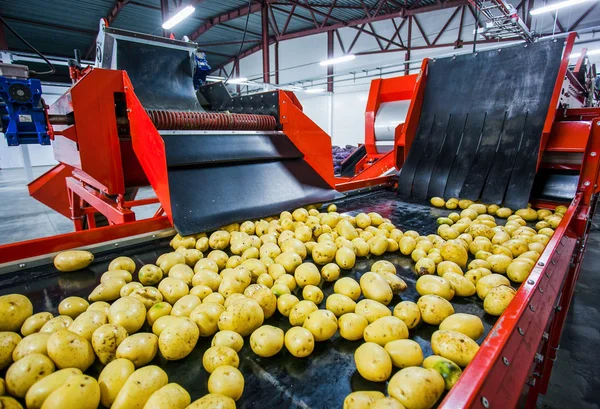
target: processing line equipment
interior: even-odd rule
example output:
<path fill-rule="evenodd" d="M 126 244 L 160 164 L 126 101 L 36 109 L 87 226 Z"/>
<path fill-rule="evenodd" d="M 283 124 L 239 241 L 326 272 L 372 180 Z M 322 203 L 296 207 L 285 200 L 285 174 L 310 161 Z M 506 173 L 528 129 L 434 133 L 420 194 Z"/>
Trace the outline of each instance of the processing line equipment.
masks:
<path fill-rule="evenodd" d="M 538 396 L 546 392 L 562 329 L 578 276 L 599 189 L 600 109 L 589 107 L 585 82 L 589 69 L 579 64 L 576 76 L 567 61 L 576 35 L 435 60 L 424 60 L 419 75 L 374 81 L 369 97 L 365 151 L 380 158 L 369 165 L 357 162 L 352 176 L 334 178 L 330 137 L 308 118 L 292 92 L 278 91 L 231 98 L 221 83 L 194 88 L 190 60 L 195 44 L 116 30 L 103 25 L 98 40 L 97 67 L 82 71 L 73 87 L 48 110 L 49 133 L 59 165 L 29 185 L 32 196 L 75 221 L 76 232 L 0 246 L 0 293 L 25 293 L 35 305 L 54 312 L 64 294 L 87 295 L 116 254 L 130 256 L 140 265 L 154 262 L 159 254 L 170 250 L 168 242 L 176 230 L 183 235 L 213 230 L 227 223 L 264 217 L 307 204 L 335 201 L 343 212 L 379 212 L 402 230 L 413 229 L 422 234 L 435 233 L 436 218 L 449 212 L 426 205 L 430 196 L 457 197 L 523 208 L 530 201 L 539 208 L 569 207 L 527 280 L 521 284 L 511 304 L 498 319 L 485 314 L 479 300 L 471 297 L 456 302 L 455 309 L 480 316 L 486 326 L 479 351 L 439 408 L 508 408 L 520 405 L 533 408 Z M 306 360 L 296 360 L 284 351 L 270 359 L 258 359 L 247 346 L 239 354 L 248 392 L 238 403 L 239 408 L 259 407 L 322 408 L 339 407 L 351 391 L 381 388 L 356 375 L 353 356 L 356 345 L 336 336 Z M 210 342 L 204 339 L 187 359 L 180 362 L 157 362 L 196 399 L 206 393 L 206 374 L 197 363 Z M 410 287 L 401 299 L 416 301 L 414 262 L 398 253 L 358 260 L 348 276 L 357 278 L 380 258 L 393 262 Z M 51 262 L 56 251 L 86 247 L 95 253 L 95 263 L 80 273 L 58 276 Z M 161 210 L 151 219 L 135 220 L 132 206 L 160 202 Z M 429 356 L 431 328 L 421 325 L 410 331 Z M 135 201 L 136 188 L 151 185 L 158 198 Z M 110 225 L 93 229 L 95 214 L 102 214 Z M 325 297 L 333 291 L 332 283 L 323 283 Z M 290 325 L 279 316 L 277 326 Z M 398 123 L 381 128 L 377 125 L 393 121 Z"/>

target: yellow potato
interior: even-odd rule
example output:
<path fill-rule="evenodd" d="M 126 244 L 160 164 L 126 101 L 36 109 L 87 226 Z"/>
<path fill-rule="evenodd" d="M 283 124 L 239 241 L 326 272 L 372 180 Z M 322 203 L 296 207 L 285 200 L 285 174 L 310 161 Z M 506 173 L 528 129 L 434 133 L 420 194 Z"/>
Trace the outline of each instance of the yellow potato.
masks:
<path fill-rule="evenodd" d="M 185 409 L 191 403 L 191 398 L 188 392 L 182 387 L 176 383 L 169 383 L 153 393 L 145 404 L 143 409 Z"/>
<path fill-rule="evenodd" d="M 270 357 L 275 355 L 282 349 L 284 342 L 284 331 L 278 328 L 268 325 L 263 325 L 253 332 L 250 337 L 250 345 L 254 353 L 262 357 Z"/>
<path fill-rule="evenodd" d="M 53 318 L 52 314 L 48 312 L 41 312 L 36 314 L 35 314 L 26 319 L 21 327 L 20 331 L 23 336 L 27 336 L 40 331 L 44 324 L 49 321 Z"/>
<path fill-rule="evenodd" d="M 452 272 L 463 275 L 463 272 L 460 266 L 454 262 L 450 261 L 441 261 L 437 266 L 437 273 L 438 275 L 443 277 L 444 274 L 448 272 Z"/>
<path fill-rule="evenodd" d="M 447 330 L 460 332 L 475 340 L 479 339 L 484 334 L 484 327 L 480 318 L 472 314 L 456 313 L 446 318 L 439 326 L 439 330 Z"/>
<path fill-rule="evenodd" d="M 333 263 L 329 263 L 322 267 L 321 271 L 321 275 L 324 280 L 328 282 L 332 282 L 337 280 L 340 275 L 340 268 L 337 264 Z"/>
<path fill-rule="evenodd" d="M 244 387 L 244 378 L 240 371 L 236 368 L 231 366 L 220 366 L 213 371 L 210 376 L 208 382 L 208 389 L 210 393 L 218 394 L 229 397 L 234 400 L 238 400 L 243 393 Z"/>
<path fill-rule="evenodd" d="M 486 260 L 490 265 L 490 270 L 494 273 L 505 274 L 508 267 L 512 261 L 512 258 L 506 255 L 502 254 L 496 254 L 489 256 Z"/>
<path fill-rule="evenodd" d="M 47 347 L 48 356 L 52 359 L 58 368 L 62 369 L 67 368 L 77 368 L 84 372 L 91 366 L 95 359 L 94 351 L 89 341 L 82 337 L 68 330 L 59 330 L 51 335 L 48 340 Z"/>
<path fill-rule="evenodd" d="M 334 335 L 338 328 L 337 319 L 331 311 L 327 310 L 318 310 L 310 313 L 303 322 L 303 327 L 309 330 L 313 335 L 315 341 L 319 342 L 328 340 Z"/>
<path fill-rule="evenodd" d="M 485 296 L 483 305 L 485 310 L 488 314 L 496 316 L 500 316 L 515 296 L 516 292 L 513 288 L 507 285 L 500 285 L 490 289 L 486 296 Z"/>
<path fill-rule="evenodd" d="M 129 271 L 125 270 L 109 270 L 102 274 L 101 279 L 101 283 L 105 283 L 107 281 L 111 279 L 117 279 L 115 278 L 121 279 L 128 283 L 132 281 L 132 275 Z"/>
<path fill-rule="evenodd" d="M 421 318 L 421 314 L 418 306 L 414 302 L 408 301 L 403 301 L 396 305 L 393 311 L 393 315 L 398 318 L 402 320 L 406 325 L 408 329 L 412 329 L 420 322 Z"/>
<path fill-rule="evenodd" d="M 203 360 L 202 361 L 204 368 L 207 372 L 211 373 L 218 367 L 226 365 L 232 366 L 236 368 L 239 366 L 239 358 L 236 352 L 232 349 L 228 347 L 223 347 L 215 346 L 207 349 L 203 356 Z"/>
<path fill-rule="evenodd" d="M 369 409 L 373 406 L 370 406 L 379 399 L 383 399 L 385 397 L 382 392 L 376 391 L 361 391 L 350 393 L 345 399 L 343 405 L 343 409 Z"/>
<path fill-rule="evenodd" d="M 297 297 L 293 295 L 289 294 L 283 294 L 278 297 L 277 302 L 277 308 L 280 313 L 285 317 L 289 317 L 291 311 L 295 305 L 299 303 L 299 301 Z"/>
<path fill-rule="evenodd" d="M 365 257 L 369 254 L 370 250 L 370 249 L 369 245 L 365 239 L 358 237 L 360 238 L 353 239 L 351 242 L 354 247 L 356 251 L 356 256 L 361 257 Z"/>
<path fill-rule="evenodd" d="M 506 272 L 509 279 L 512 281 L 519 283 L 523 282 L 529 275 L 531 271 L 532 267 L 529 263 L 523 260 L 516 259 L 509 265 Z"/>
<path fill-rule="evenodd" d="M 344 277 L 337 280 L 334 285 L 334 293 L 345 295 L 351 298 L 352 300 L 357 301 L 361 294 L 361 287 L 358 282 L 353 279 L 349 277 Z"/>
<path fill-rule="evenodd" d="M 243 336 L 248 336 L 256 329 L 262 325 L 264 320 L 264 313 L 260 304 L 254 299 L 247 298 L 238 301 L 229 306 L 220 316 L 218 320 L 218 326 L 220 330 L 233 330 Z"/>
<path fill-rule="evenodd" d="M 378 256 L 384 254 L 388 249 L 388 242 L 385 236 L 381 234 L 378 234 L 366 241 L 369 246 L 371 254 Z"/>
<path fill-rule="evenodd" d="M 177 360 L 182 359 L 191 353 L 196 345 L 200 334 L 198 327 L 191 319 L 185 317 L 172 323 L 165 328 L 161 333 L 158 342 L 158 346 L 163 357 L 169 360 Z"/>
<path fill-rule="evenodd" d="M 108 317 L 109 323 L 123 326 L 130 335 L 136 332 L 141 328 L 145 321 L 146 315 L 146 309 L 143 303 L 139 299 L 128 296 L 119 299 L 113 303 L 109 309 Z"/>
<path fill-rule="evenodd" d="M 407 285 L 405 281 L 393 273 L 385 271 L 377 273 L 383 277 L 391 288 L 393 294 L 399 294 L 407 289 Z"/>
<path fill-rule="evenodd" d="M 340 335 L 345 339 L 352 341 L 355 341 L 363 338 L 363 334 L 365 329 L 369 324 L 366 318 L 360 315 L 353 313 L 346 313 L 339 318 L 338 323 Z"/>
<path fill-rule="evenodd" d="M 128 336 L 126 329 L 120 325 L 112 324 L 105 324 L 96 329 L 93 333 L 91 338 L 92 346 L 100 362 L 105 365 L 112 361 L 116 358 L 116 351 L 119 346 Z"/>
<path fill-rule="evenodd" d="M 188 286 L 192 286 L 192 279 L 194 275 L 194 271 L 191 267 L 184 263 L 179 263 L 181 264 L 176 264 L 169 269 L 168 277 L 181 280 L 185 282 Z"/>
<path fill-rule="evenodd" d="M 30 387 L 38 381 L 54 372 L 55 368 L 54 362 L 47 356 L 42 354 L 31 354 L 14 363 L 7 369 L 5 377 L 6 389 L 9 395 L 18 398 L 24 398 Z"/>
<path fill-rule="evenodd" d="M 214 393 L 210 393 L 193 402 L 185 409 L 236 409 L 235 401 L 229 397 L 219 394 Z"/>
<path fill-rule="evenodd" d="M 384 345 L 384 349 L 388 352 L 394 366 L 402 369 L 403 368 L 413 366 L 420 366 L 423 362 L 423 354 L 420 345 L 415 341 L 408 339 L 399 339 L 388 342 Z"/>
<path fill-rule="evenodd" d="M 198 327 L 200 332 L 200 336 L 205 337 L 215 334 L 218 330 L 219 319 L 225 309 L 221 304 L 215 303 L 203 303 L 194 309 L 190 315 L 190 319 L 195 322 Z M 161 319 L 167 318 L 167 316 L 158 319 L 154 325 L 158 324 Z M 153 325 L 153 331 L 156 335 L 156 332 Z"/>
<path fill-rule="evenodd" d="M 476 288 L 474 284 L 466 277 L 460 274 L 452 272 L 448 272 L 443 275 L 443 278 L 449 282 L 455 295 L 462 297 L 468 297 L 474 295 L 476 292 Z"/>
<path fill-rule="evenodd" d="M 219 293 L 212 293 L 210 294 L 204 298 L 203 303 L 217 303 L 223 305 L 225 301 L 225 297 Z"/>
<path fill-rule="evenodd" d="M 93 333 L 97 329 L 101 326 L 107 323 L 108 319 L 106 313 L 99 311 L 85 311 L 74 320 L 72 324 L 68 328 L 68 330 L 77 334 L 81 336 L 87 340 L 87 341 L 91 341 Z"/>
<path fill-rule="evenodd" d="M 43 325 L 39 332 L 46 333 L 51 333 L 55 332 L 59 330 L 68 328 L 72 323 L 73 319 L 67 316 L 59 316 L 50 320 Z"/>
<path fill-rule="evenodd" d="M 135 372 L 135 368 L 132 362 L 126 359 L 115 359 L 106 365 L 100 374 L 98 378 L 101 394 L 101 402 L 103 406 L 110 408 L 117 396 L 119 392 L 129 377 Z"/>
<path fill-rule="evenodd" d="M 145 286 L 158 284 L 163 278 L 163 271 L 157 266 L 153 264 L 146 264 L 140 268 L 138 274 L 138 278 L 141 284 L 145 285 Z"/>
<path fill-rule="evenodd" d="M 384 346 L 389 342 L 395 340 L 408 338 L 409 334 L 406 324 L 400 319 L 394 316 L 385 316 L 387 317 L 382 317 L 376 320 L 365 328 L 364 333 L 364 338 L 366 342 L 373 342 L 382 346 Z"/>
<path fill-rule="evenodd" d="M 201 270 L 208 270 L 212 271 L 216 273 L 219 273 L 219 267 L 215 261 L 211 259 L 205 258 L 203 258 L 196 263 L 194 267 L 194 272 L 197 273 Z"/>
<path fill-rule="evenodd" d="M 456 383 L 460 377 L 462 373 L 461 368 L 457 364 L 450 360 L 445 358 L 438 355 L 432 355 L 423 360 L 423 367 L 427 369 L 433 369 L 437 371 L 444 379 L 445 383 L 445 389 L 450 390 Z"/>
<path fill-rule="evenodd" d="M 296 282 L 294 276 L 289 274 L 284 274 L 275 280 L 273 288 L 274 287 L 278 285 L 284 285 L 289 288 L 288 289 L 290 292 L 296 289 Z"/>
<path fill-rule="evenodd" d="M 89 303 L 84 299 L 80 297 L 67 297 L 61 301 L 58 307 L 59 314 L 69 316 L 74 319 L 79 315 L 85 311 L 89 307 Z"/>
<path fill-rule="evenodd" d="M 133 374 L 131 374 L 117 394 L 111 409 L 142 409 L 152 394 L 167 384 L 168 380 L 167 374 L 159 367 L 153 365 L 146 366 L 136 370 Z"/>
<path fill-rule="evenodd" d="M 326 301 L 326 309 L 334 313 L 335 317 L 339 317 L 345 314 L 354 312 L 356 305 L 355 301 L 349 297 L 345 295 L 341 294 L 334 294 L 329 295 Z"/>
<path fill-rule="evenodd" d="M 224 230 L 219 230 L 211 234 L 209 238 L 209 246 L 213 249 L 223 250 L 229 246 L 231 236 L 230 233 Z"/>
<path fill-rule="evenodd" d="M 285 269 L 288 274 L 292 274 L 298 266 L 302 265 L 302 259 L 301 255 L 297 254 L 296 252 L 290 251 L 284 251 L 274 259 L 275 263 L 282 265 Z M 312 250 L 314 252 L 318 245 Z M 314 259 L 314 253 L 312 258 Z M 319 262 L 316 259 L 315 262 Z"/>
<path fill-rule="evenodd" d="M 89 300 L 93 302 L 100 301 L 113 301 L 119 298 L 121 289 L 127 284 L 123 279 L 119 278 L 111 278 L 102 283 L 95 287 L 88 297 Z"/>
<path fill-rule="evenodd" d="M 126 284 L 122 287 L 121 286 L 120 293 L 119 293 L 121 297 L 125 297 L 130 295 L 136 290 L 140 289 L 144 287 L 140 282 L 133 282 L 133 281 Z"/>
<path fill-rule="evenodd" d="M 505 276 L 498 274 L 492 274 L 481 278 L 476 284 L 477 294 L 480 299 L 484 300 L 491 289 L 498 286 L 503 285 L 509 286 L 510 284 L 509 280 Z"/>
<path fill-rule="evenodd" d="M 308 329 L 301 327 L 291 327 L 286 333 L 284 338 L 285 346 L 292 355 L 298 358 L 302 358 L 311 354 L 314 349 L 314 342 L 315 342 L 313 334 Z"/>
<path fill-rule="evenodd" d="M 172 306 L 168 303 L 163 301 L 164 302 L 159 302 L 155 304 L 147 311 L 146 320 L 151 327 L 157 319 L 163 316 L 170 314 L 172 310 Z"/>
<path fill-rule="evenodd" d="M 464 246 L 454 241 L 448 241 L 441 246 L 440 253 L 443 259 L 447 261 L 452 261 L 459 265 L 462 268 L 466 268 L 468 257 L 467 251 Z"/>
<path fill-rule="evenodd" d="M 53 261 L 56 269 L 62 272 L 70 272 L 80 270 L 85 268 L 93 262 L 94 258 L 93 254 L 88 251 L 78 250 L 71 250 L 62 252 L 56 255 Z"/>
<path fill-rule="evenodd" d="M 60 387 L 69 379 L 74 376 L 82 375 L 82 373 L 79 369 L 73 368 L 69 368 L 65 369 L 59 370 L 39 380 L 32 385 L 28 391 L 25 398 L 27 409 L 40 409 L 47 398 L 52 392 Z"/>
<path fill-rule="evenodd" d="M 233 331 L 224 330 L 219 332 L 215 334 L 211 342 L 211 346 L 221 346 L 228 347 L 232 349 L 237 352 L 241 350 L 244 344 L 243 338 L 237 333 Z"/>
<path fill-rule="evenodd" d="M 384 382 L 390 377 L 392 369 L 392 362 L 390 357 L 386 350 L 381 346 L 372 342 L 366 342 L 358 347 L 355 352 L 354 357 L 356 367 L 361 376 L 366 379 L 373 382 Z"/>
<path fill-rule="evenodd" d="M 6 295 L 0 296 L 0 317 L 3 317 L 0 321 L 0 331 L 11 331 L 15 332 L 19 330 L 27 319 L 33 315 L 33 306 L 28 298 L 20 294 L 10 294 Z"/>
<path fill-rule="evenodd" d="M 454 308 L 450 302 L 440 296 L 431 294 L 432 295 L 427 295 L 421 296 L 417 302 L 421 315 L 421 319 L 426 323 L 432 325 L 438 325 L 446 318 L 454 313 Z"/>
<path fill-rule="evenodd" d="M 189 295 L 189 294 L 179 299 L 172 307 L 171 315 L 183 317 L 188 317 L 195 308 L 202 303 L 199 297 L 195 295 Z"/>
<path fill-rule="evenodd" d="M 289 321 L 292 326 L 299 326 L 303 325 L 305 320 L 309 314 L 313 312 L 318 310 L 318 308 L 314 302 L 306 300 L 302 300 L 293 306 L 289 314 Z"/>
<path fill-rule="evenodd" d="M 137 367 L 144 366 L 154 359 L 158 349 L 158 340 L 157 336 L 151 333 L 138 333 L 129 336 L 122 341 L 118 347 L 116 352 L 116 356 L 119 360 L 121 358 L 128 359 Z"/>
<path fill-rule="evenodd" d="M 451 285 L 449 281 L 442 277 L 434 275 L 424 275 L 419 278 L 416 283 L 416 291 L 421 295 L 435 294 L 450 301 L 454 296 L 455 292 Z"/>
<path fill-rule="evenodd" d="M 100 402 L 100 389 L 96 380 L 88 375 L 75 375 L 67 379 L 63 385 L 59 387 L 49 394 L 42 405 L 42 409 L 65 408 L 92 409 L 97 408 Z"/>
<path fill-rule="evenodd" d="M 391 287 L 383 277 L 377 273 L 367 272 L 360 277 L 360 284 L 361 290 L 365 297 L 379 302 L 385 305 L 389 304 L 392 300 L 393 294 Z"/>
<path fill-rule="evenodd" d="M 128 257 L 121 256 L 112 260 L 109 265 L 107 270 L 125 270 L 132 274 L 134 273 L 136 266 L 134 260 Z"/>
<path fill-rule="evenodd" d="M 17 400 L 12 398 L 13 397 L 5 396 L 1 396 L 0 394 L 0 404 L 3 409 L 23 409 L 23 407 Z"/>
<path fill-rule="evenodd" d="M 367 299 L 363 299 L 357 303 L 354 312 L 365 317 L 370 324 L 379 318 L 386 316 L 391 316 L 392 314 L 388 307 L 374 300 Z"/>
<path fill-rule="evenodd" d="M 338 249 L 335 256 L 336 263 L 343 269 L 351 269 L 354 267 L 356 260 L 356 255 L 353 250 L 345 246 Z"/>
<path fill-rule="evenodd" d="M 431 345 L 434 353 L 455 362 L 458 366 L 465 367 L 471 361 L 479 349 L 479 345 L 472 339 L 466 335 L 457 331 L 445 330 L 439 330 L 434 332 L 431 339 Z"/>
<path fill-rule="evenodd" d="M 445 207 L 446 202 L 445 201 L 443 198 L 438 197 L 434 197 L 430 199 L 430 202 L 433 206 L 438 207 Z"/>
<path fill-rule="evenodd" d="M 12 353 L 12 357 L 14 361 L 18 361 L 26 356 L 31 354 L 36 353 L 47 355 L 47 341 L 51 334 L 43 333 L 35 333 L 22 339 L 14 349 Z M 10 333 L 0 333 L 0 339 L 2 336 L 2 334 L 12 334 Z M 6 344 L 1 339 L 0 344 Z"/>
<path fill-rule="evenodd" d="M 20 335 L 15 332 L 4 331 L 0 333 L 0 370 L 1 370 L 9 366 L 13 361 L 13 355 L 15 350 L 22 339 Z"/>
<path fill-rule="evenodd" d="M 4 396 L 6 393 L 6 387 L 4 379 L 0 378 L 0 397 Z"/>
<path fill-rule="evenodd" d="M 427 369 L 419 367 L 408 367 L 401 370 L 394 375 L 388 384 L 388 391 L 389 395 L 397 400 L 407 409 L 428 409 L 434 406 L 443 393 L 445 388 L 444 378 L 438 372 L 432 369 Z"/>

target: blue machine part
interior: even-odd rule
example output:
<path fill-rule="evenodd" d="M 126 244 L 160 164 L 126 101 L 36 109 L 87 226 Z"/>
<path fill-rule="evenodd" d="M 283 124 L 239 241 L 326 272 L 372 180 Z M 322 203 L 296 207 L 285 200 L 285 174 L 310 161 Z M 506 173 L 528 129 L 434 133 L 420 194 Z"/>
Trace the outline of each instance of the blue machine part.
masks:
<path fill-rule="evenodd" d="M 201 52 L 196 52 L 194 57 L 195 67 L 193 79 L 194 86 L 196 90 L 203 84 L 206 80 L 207 75 L 211 72 L 211 67 L 207 62 L 205 53 Z"/>
<path fill-rule="evenodd" d="M 2 117 L 2 128 L 9 146 L 17 146 L 21 144 L 33 144 L 50 145 L 50 139 L 47 131 L 45 111 L 41 98 L 42 94 L 42 89 L 40 80 L 34 79 L 16 79 L 0 76 L 0 100 L 4 101 L 0 106 L 0 117 Z"/>

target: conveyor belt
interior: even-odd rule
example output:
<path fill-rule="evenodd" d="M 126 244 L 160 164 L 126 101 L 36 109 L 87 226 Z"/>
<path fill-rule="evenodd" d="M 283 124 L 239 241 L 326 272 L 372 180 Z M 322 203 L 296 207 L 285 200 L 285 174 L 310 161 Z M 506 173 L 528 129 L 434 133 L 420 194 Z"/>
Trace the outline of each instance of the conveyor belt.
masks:
<path fill-rule="evenodd" d="M 558 39 L 441 59 L 429 61 L 426 86 L 419 126 L 405 163 L 400 172 L 398 192 L 401 197 L 422 200 L 435 196 L 447 198 L 455 197 L 505 205 L 512 208 L 526 207 L 535 176 L 542 130 L 557 77 L 565 39 Z"/>
<path fill-rule="evenodd" d="M 237 404 L 238 409 L 261 408 L 320 409 L 341 408 L 344 399 L 351 391 L 368 390 L 380 390 L 385 393 L 385 383 L 373 383 L 365 380 L 356 371 L 353 355 L 360 342 L 345 341 L 337 333 L 331 340 L 316 344 L 314 352 L 305 359 L 293 358 L 285 348 L 273 358 L 261 358 L 253 353 L 246 338 L 244 347 L 240 352 L 240 368 L 245 378 L 245 392 Z M 61 299 L 74 295 L 86 297 L 99 281 L 109 262 L 117 256 L 131 256 L 139 267 L 146 263 L 153 263 L 160 254 L 171 250 L 168 246 L 168 240 L 159 240 L 145 244 L 122 248 L 106 253 L 96 255 L 96 259 L 90 268 L 79 272 L 57 275 L 52 265 L 0 276 L 0 295 L 11 293 L 21 293 L 30 297 L 36 312 L 47 311 L 57 314 L 57 308 Z M 394 224 L 404 230 L 413 229 L 422 234 L 434 233 L 437 227 L 436 218 L 449 213 L 449 211 L 398 201 L 394 193 L 389 191 L 381 191 L 351 197 L 337 203 L 340 211 L 353 213 L 375 211 L 391 219 Z M 170 382 L 177 382 L 187 389 L 194 400 L 207 393 L 208 373 L 203 369 L 201 361 L 204 351 L 210 346 L 211 338 L 201 338 L 192 354 L 180 361 L 169 362 L 159 357 L 155 358 L 153 364 L 159 365 L 168 373 Z M 419 296 L 415 289 L 416 278 L 413 269 L 414 264 L 410 258 L 396 252 L 384 256 L 358 259 L 354 270 L 341 274 L 358 279 L 376 260 L 385 259 L 395 264 L 399 275 L 408 283 L 408 289 L 390 303 L 390 309 L 403 300 L 417 301 Z M 481 316 L 486 332 L 479 342 L 487 335 L 496 318 L 484 313 L 481 300 L 476 296 L 465 298 L 458 297 L 452 300 L 456 312 L 468 313 Z M 437 327 L 422 323 L 410 332 L 410 337 L 421 345 L 425 357 L 431 355 L 430 338 Z M 276 325 L 286 331 L 290 326 L 288 320 L 277 313 L 264 324 Z M 323 283 L 322 288 L 326 297 L 333 292 L 333 283 Z M 87 372 L 96 376 L 101 368 L 95 365 Z M 151 331 L 146 325 L 141 331 Z M 301 298 L 300 290 L 296 290 L 296 295 Z M 320 307 L 326 306 L 324 300 Z"/>

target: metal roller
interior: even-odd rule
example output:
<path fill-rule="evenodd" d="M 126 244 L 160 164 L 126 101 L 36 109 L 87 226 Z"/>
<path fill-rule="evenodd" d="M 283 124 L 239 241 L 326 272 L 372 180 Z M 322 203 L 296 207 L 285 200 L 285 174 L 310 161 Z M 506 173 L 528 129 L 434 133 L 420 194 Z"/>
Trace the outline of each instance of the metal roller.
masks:
<path fill-rule="evenodd" d="M 397 126 L 404 123 L 408 112 L 410 101 L 406 100 L 396 101 L 381 103 L 375 118 L 374 130 L 377 150 L 380 153 L 384 153 L 393 149 L 393 143 Z"/>
<path fill-rule="evenodd" d="M 269 115 L 243 114 L 239 114 L 218 112 L 199 112 L 177 111 L 155 110 L 146 110 L 147 113 L 157 129 L 162 130 L 230 130 L 253 131 L 271 131 L 276 129 L 276 121 L 274 117 Z"/>

